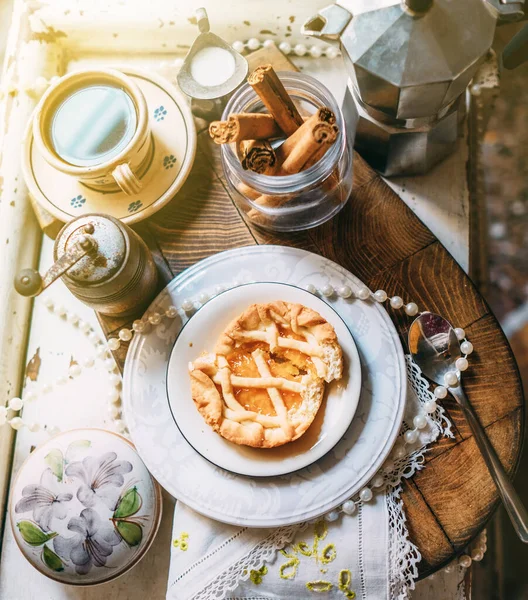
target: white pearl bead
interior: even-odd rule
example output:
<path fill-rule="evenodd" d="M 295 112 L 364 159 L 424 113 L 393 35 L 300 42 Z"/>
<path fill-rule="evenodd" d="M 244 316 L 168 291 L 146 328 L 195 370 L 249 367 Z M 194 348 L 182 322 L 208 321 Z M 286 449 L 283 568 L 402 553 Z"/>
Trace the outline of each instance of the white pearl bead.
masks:
<path fill-rule="evenodd" d="M 324 517 L 327 522 L 335 522 L 339 517 L 339 513 L 337 510 L 333 510 L 326 514 L 325 517 Z"/>
<path fill-rule="evenodd" d="M 418 312 L 418 307 L 416 303 L 412 302 L 409 302 L 405 307 L 405 313 L 410 316 L 415 316 Z"/>
<path fill-rule="evenodd" d="M 445 375 L 444 377 L 445 385 L 449 387 L 453 387 L 458 385 L 458 378 L 456 372 L 452 371 L 448 371 Z"/>
<path fill-rule="evenodd" d="M 98 359 L 104 360 L 108 355 L 108 351 L 106 347 L 102 345 L 96 348 L 95 354 Z"/>
<path fill-rule="evenodd" d="M 58 426 L 54 426 L 48 429 L 48 431 L 49 435 L 53 437 L 54 436 L 58 435 L 60 433 L 60 429 Z"/>
<path fill-rule="evenodd" d="M 9 425 L 15 430 L 20 430 L 24 425 L 22 418 L 18 417 L 14 417 L 8 421 Z"/>
<path fill-rule="evenodd" d="M 334 293 L 334 287 L 329 284 L 327 284 L 323 286 L 322 290 L 321 290 L 323 295 L 326 297 L 331 297 Z"/>
<path fill-rule="evenodd" d="M 338 48 L 333 46 L 330 46 L 325 49 L 325 55 L 330 59 L 334 59 L 338 57 L 340 53 Z"/>
<path fill-rule="evenodd" d="M 461 343 L 461 350 L 463 354 L 468 355 L 470 355 L 473 351 L 473 345 L 470 341 L 466 341 Z"/>
<path fill-rule="evenodd" d="M 427 418 L 423 415 L 418 415 L 414 417 L 413 421 L 414 427 L 415 427 L 420 430 L 425 428 L 427 425 Z"/>
<path fill-rule="evenodd" d="M 467 568 L 471 566 L 472 560 L 470 556 L 466 555 L 462 555 L 458 560 L 458 564 L 462 567 Z"/>
<path fill-rule="evenodd" d="M 434 391 L 434 394 L 437 398 L 442 399 L 446 397 L 448 392 L 445 386 L 437 386 Z"/>
<path fill-rule="evenodd" d="M 343 512 L 347 515 L 351 515 L 355 513 L 356 511 L 356 505 L 354 501 L 350 500 L 348 500 L 341 507 Z"/>
<path fill-rule="evenodd" d="M 265 48 L 269 48 L 275 46 L 275 41 L 271 39 L 266 39 L 263 44 L 263 45 Z"/>
<path fill-rule="evenodd" d="M 480 550 L 474 550 L 471 554 L 471 559 L 476 562 L 480 562 L 483 559 L 484 555 Z"/>
<path fill-rule="evenodd" d="M 108 407 L 108 411 L 111 418 L 116 419 L 120 414 L 120 409 L 116 406 L 112 404 L 111 403 Z"/>
<path fill-rule="evenodd" d="M 36 400 L 37 396 L 36 392 L 32 390 L 30 390 L 24 394 L 24 402 L 31 402 L 35 400 Z"/>
<path fill-rule="evenodd" d="M 8 405 L 9 409 L 13 410 L 14 411 L 18 411 L 22 408 L 24 403 L 22 399 L 17 397 L 13 397 L 9 402 Z"/>
<path fill-rule="evenodd" d="M 80 331 L 84 333 L 88 333 L 91 329 L 91 325 L 88 323 L 84 321 L 79 321 L 78 328 L 79 326 Z"/>
<path fill-rule="evenodd" d="M 126 425 L 124 421 L 120 419 L 118 419 L 114 421 L 114 425 L 117 431 L 121 433 L 122 433 L 125 431 L 126 427 Z"/>
<path fill-rule="evenodd" d="M 409 430 L 404 433 L 404 439 L 407 444 L 413 444 L 418 440 L 419 434 L 417 430 Z"/>
<path fill-rule="evenodd" d="M 170 306 L 166 311 L 165 313 L 166 317 L 170 318 L 171 319 L 175 318 L 178 314 L 178 309 L 174 306 Z"/>
<path fill-rule="evenodd" d="M 194 308 L 194 304 L 191 300 L 187 299 L 185 299 L 182 303 L 182 309 L 187 312 L 192 311 Z"/>
<path fill-rule="evenodd" d="M 133 334 L 131 330 L 126 328 L 124 328 L 119 331 L 119 337 L 121 341 L 127 342 L 131 340 L 133 336 Z"/>
<path fill-rule="evenodd" d="M 74 364 L 69 367 L 68 372 L 69 376 L 73 378 L 75 378 L 79 376 L 82 372 L 82 370 L 81 366 L 77 364 Z"/>
<path fill-rule="evenodd" d="M 121 344 L 119 339 L 117 338 L 111 338 L 110 340 L 109 338 L 107 345 L 110 351 L 116 351 L 119 349 Z"/>
<path fill-rule="evenodd" d="M 303 56 L 307 53 L 307 49 L 305 45 L 300 43 L 295 46 L 294 51 L 297 56 Z"/>
<path fill-rule="evenodd" d="M 238 40 L 234 42 L 233 42 L 232 46 L 235 51 L 240 53 L 244 52 L 245 47 L 243 42 Z"/>
<path fill-rule="evenodd" d="M 374 297 L 376 301 L 380 303 L 384 303 L 387 299 L 387 293 L 383 290 L 378 290 L 374 293 Z"/>
<path fill-rule="evenodd" d="M 66 377 L 65 376 L 61 376 L 57 378 L 55 382 L 58 385 L 65 385 L 67 382 L 68 381 Z"/>
<path fill-rule="evenodd" d="M 118 386 L 121 384 L 122 380 L 121 376 L 120 375 L 116 373 L 111 373 L 108 378 L 111 385 Z"/>
<path fill-rule="evenodd" d="M 469 365 L 468 361 L 466 358 L 460 357 L 462 358 L 457 359 L 455 365 L 458 370 L 462 372 L 467 370 Z"/>
<path fill-rule="evenodd" d="M 389 459 L 385 461 L 385 463 L 383 465 L 383 470 L 386 474 L 390 474 L 394 471 L 395 467 L 395 465 L 393 461 Z"/>
<path fill-rule="evenodd" d="M 119 390 L 115 387 L 113 387 L 107 394 L 107 398 L 109 402 L 113 403 L 117 402 L 120 398 L 120 394 Z"/>
<path fill-rule="evenodd" d="M 145 329 L 145 323 L 141 320 L 136 320 L 133 322 L 132 329 L 137 333 L 142 333 Z"/>
<path fill-rule="evenodd" d="M 362 287 L 358 290 L 357 295 L 357 297 L 362 300 L 367 300 L 370 296 L 370 290 L 366 287 Z"/>
<path fill-rule="evenodd" d="M 150 324 L 154 325 L 158 325 L 161 321 L 161 315 L 155 311 L 148 316 L 148 320 Z"/>
<path fill-rule="evenodd" d="M 49 393 L 51 392 L 53 388 L 52 384 L 51 384 L 47 383 L 49 384 L 44 384 L 42 388 L 42 392 L 45 394 Z"/>
<path fill-rule="evenodd" d="M 281 51 L 282 52 L 287 55 L 288 54 L 291 52 L 291 45 L 287 42 L 284 41 L 279 44 L 279 48 Z"/>
<path fill-rule="evenodd" d="M 53 300 L 49 297 L 45 297 L 43 301 L 45 307 L 51 310 L 54 306 Z"/>
<path fill-rule="evenodd" d="M 310 54 L 313 58 L 317 58 L 321 57 L 323 52 L 321 48 L 318 46 L 312 46 L 310 49 Z"/>
<path fill-rule="evenodd" d="M 38 432 L 40 429 L 40 425 L 37 423 L 32 423 L 28 425 L 28 428 L 30 432 Z"/>
<path fill-rule="evenodd" d="M 312 294 L 316 294 L 317 293 L 317 289 L 315 285 L 311 284 L 308 284 L 306 287 L 306 291 L 307 291 Z"/>
<path fill-rule="evenodd" d="M 435 401 L 433 400 L 429 400 L 424 403 L 424 409 L 426 413 L 430 414 L 434 413 L 437 409 L 437 405 Z"/>
<path fill-rule="evenodd" d="M 256 38 L 250 38 L 247 43 L 248 48 L 251 50 L 257 50 L 259 47 L 260 49 L 260 41 Z"/>
<path fill-rule="evenodd" d="M 94 345 L 98 345 L 101 341 L 101 340 L 99 336 L 96 332 L 92 331 L 87 335 L 89 341 Z"/>
<path fill-rule="evenodd" d="M 371 483 L 372 487 L 377 488 L 378 488 L 382 487 L 384 483 L 384 479 L 383 475 L 379 474 L 378 474 L 372 479 Z"/>
<path fill-rule="evenodd" d="M 368 502 L 373 498 L 373 494 L 371 489 L 367 487 L 365 487 L 359 492 L 359 496 L 360 500 L 364 502 Z"/>
<path fill-rule="evenodd" d="M 79 322 L 79 316 L 74 313 L 68 313 L 67 319 L 70 324 L 74 326 Z"/>
<path fill-rule="evenodd" d="M 116 366 L 116 364 L 113 358 L 109 358 L 104 360 L 104 367 L 108 370 L 106 371 L 111 372 L 115 370 Z"/>
<path fill-rule="evenodd" d="M 465 333 L 464 329 L 460 328 L 455 328 L 454 331 L 456 336 L 458 340 L 462 341 L 465 337 Z"/>
<path fill-rule="evenodd" d="M 400 296 L 395 296 L 390 299 L 390 306 L 395 309 L 399 309 L 403 307 L 403 300 Z"/>
<path fill-rule="evenodd" d="M 349 285 L 345 285 L 338 288 L 337 292 L 339 296 L 345 299 L 349 298 L 352 294 L 352 290 Z"/>
<path fill-rule="evenodd" d="M 60 317 L 66 315 L 66 308 L 61 304 L 60 304 L 55 307 L 54 312 Z"/>
<path fill-rule="evenodd" d="M 201 293 L 199 296 L 199 301 L 201 304 L 205 304 L 209 299 L 209 295 L 206 293 Z"/>

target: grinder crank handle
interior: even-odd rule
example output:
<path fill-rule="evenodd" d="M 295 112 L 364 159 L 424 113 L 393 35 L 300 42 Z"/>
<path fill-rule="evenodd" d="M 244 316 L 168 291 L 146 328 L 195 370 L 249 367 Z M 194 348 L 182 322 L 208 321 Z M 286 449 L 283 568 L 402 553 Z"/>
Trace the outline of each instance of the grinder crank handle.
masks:
<path fill-rule="evenodd" d="M 95 240 L 90 235 L 82 235 L 71 249 L 63 254 L 52 266 L 43 277 L 34 269 L 25 269 L 21 271 L 16 275 L 14 283 L 15 288 L 18 293 L 24 296 L 33 297 L 39 294 L 84 257 L 95 249 L 97 245 Z"/>

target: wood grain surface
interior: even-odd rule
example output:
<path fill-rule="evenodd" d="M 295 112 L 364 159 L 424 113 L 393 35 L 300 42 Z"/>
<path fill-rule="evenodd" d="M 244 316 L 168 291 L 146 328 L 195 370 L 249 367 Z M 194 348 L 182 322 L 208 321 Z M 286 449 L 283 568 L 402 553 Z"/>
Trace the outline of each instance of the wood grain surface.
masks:
<path fill-rule="evenodd" d="M 354 186 L 349 202 L 337 217 L 316 229 L 301 233 L 278 235 L 256 230 L 245 223 L 233 201 L 221 168 L 219 148 L 210 141 L 206 129 L 199 133 L 198 151 L 192 173 L 174 201 L 136 228 L 154 253 L 165 282 L 196 262 L 221 251 L 253 244 L 279 244 L 303 248 L 331 259 L 361 278 L 373 291 L 380 289 L 418 303 L 420 309 L 437 312 L 459 327 L 463 327 L 476 348 L 463 381 L 468 396 L 508 472 L 513 473 L 520 455 L 523 434 L 524 406 L 518 369 L 507 341 L 489 308 L 469 279 L 436 238 L 374 171 L 356 153 L 354 168 Z M 468 427 L 453 399 L 449 398 L 443 403 L 453 424 L 454 439 L 445 438 L 434 444 L 426 457 L 426 467 L 409 480 L 403 482 L 403 498 L 410 535 L 422 554 L 419 570 L 422 577 L 436 570 L 462 551 L 488 521 L 498 503 L 498 495 Z M 411 320 L 403 312 L 389 310 L 406 349 L 406 334 Z M 124 324 L 124 320 L 102 318 L 101 322 L 108 337 Z M 124 344 L 116 357 L 122 368 L 126 349 Z M 269 56 L 261 54 L 252 62 L 269 62 Z"/>

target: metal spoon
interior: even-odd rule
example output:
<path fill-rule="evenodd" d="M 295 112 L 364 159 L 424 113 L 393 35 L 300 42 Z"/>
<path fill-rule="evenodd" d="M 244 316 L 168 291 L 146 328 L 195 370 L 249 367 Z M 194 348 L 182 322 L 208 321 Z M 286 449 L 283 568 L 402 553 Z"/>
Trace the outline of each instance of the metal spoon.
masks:
<path fill-rule="evenodd" d="M 528 543 L 528 514 L 506 473 L 497 455 L 466 396 L 460 382 L 460 374 L 455 365 L 456 361 L 462 354 L 459 341 L 453 328 L 449 322 L 439 315 L 428 312 L 424 312 L 417 317 L 412 324 L 408 335 L 409 349 L 415 361 L 425 375 L 437 384 L 447 387 L 461 408 L 471 429 L 478 447 L 494 481 L 517 534 L 524 543 Z M 445 374 L 455 372 L 459 378 L 459 382 L 453 385 L 446 385 Z"/>

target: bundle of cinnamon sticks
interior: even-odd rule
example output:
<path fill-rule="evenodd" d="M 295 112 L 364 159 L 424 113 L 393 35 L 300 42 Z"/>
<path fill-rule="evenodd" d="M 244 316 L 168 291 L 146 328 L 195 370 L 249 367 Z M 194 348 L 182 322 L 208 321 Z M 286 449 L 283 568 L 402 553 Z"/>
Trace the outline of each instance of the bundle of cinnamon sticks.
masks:
<path fill-rule="evenodd" d="M 334 113 L 324 106 L 307 118 L 302 116 L 271 65 L 265 65 L 257 68 L 248 78 L 248 82 L 259 96 L 269 113 L 251 113 L 231 114 L 226 121 L 212 122 L 208 131 L 216 144 L 235 144 L 243 168 L 263 175 L 280 176 L 295 174 L 311 167 L 319 161 L 337 139 L 338 130 Z M 274 196 L 262 195 L 242 183 L 240 191 L 260 206 L 278 206 L 292 199 L 293 196 Z M 281 145 L 280 138 L 285 138 Z"/>

